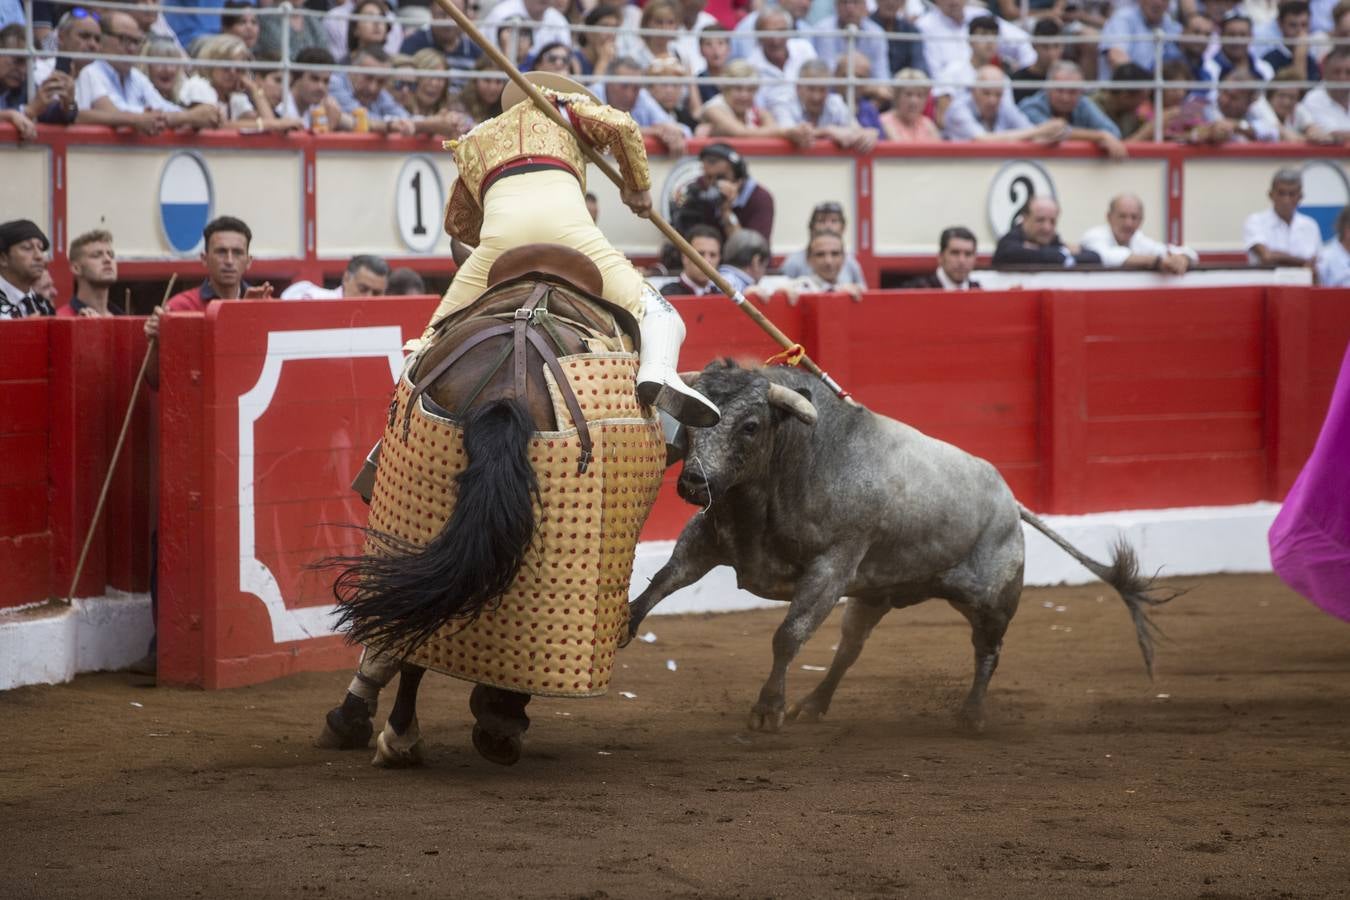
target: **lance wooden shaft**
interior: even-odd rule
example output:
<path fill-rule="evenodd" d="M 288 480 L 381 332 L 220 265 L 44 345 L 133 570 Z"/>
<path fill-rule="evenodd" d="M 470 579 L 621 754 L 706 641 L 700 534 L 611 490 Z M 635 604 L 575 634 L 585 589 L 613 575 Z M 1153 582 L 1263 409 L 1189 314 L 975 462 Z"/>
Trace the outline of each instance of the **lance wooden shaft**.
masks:
<path fill-rule="evenodd" d="M 675 247 L 698 267 L 722 293 L 730 299 L 781 347 L 788 351 L 799 350 L 799 345 L 791 340 L 741 293 L 737 290 L 672 227 L 656 210 L 652 208 L 647 217 Z M 570 122 L 538 89 L 535 85 L 523 76 L 511 60 L 493 42 L 488 40 L 470 19 L 449 0 L 434 0 L 457 24 L 524 93 L 533 104 L 563 128 L 573 132 Z M 588 159 L 612 182 L 623 191 L 625 184 L 619 171 L 586 141 L 578 136 L 578 144 Z M 818 377 L 841 397 L 847 397 L 848 393 L 802 351 L 799 364 Z"/>

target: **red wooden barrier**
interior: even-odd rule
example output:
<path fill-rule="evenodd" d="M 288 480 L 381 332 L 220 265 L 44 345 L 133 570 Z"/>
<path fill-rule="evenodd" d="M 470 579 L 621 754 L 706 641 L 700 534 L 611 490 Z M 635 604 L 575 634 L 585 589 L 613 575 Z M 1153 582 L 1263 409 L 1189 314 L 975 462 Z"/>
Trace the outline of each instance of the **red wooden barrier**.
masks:
<path fill-rule="evenodd" d="M 842 296 L 805 297 L 799 306 L 771 305 L 773 318 L 866 404 L 992 460 L 1026 504 L 1048 513 L 1238 503 L 1282 497 L 1313 444 L 1350 330 L 1350 292 L 1299 288 L 1150 291 L 867 294 L 860 305 Z M 217 304 L 206 314 L 168 316 L 164 324 L 157 412 L 139 411 L 80 592 L 100 594 L 105 586 L 145 589 L 154 488 L 158 484 L 160 676 L 167 682 L 222 687 L 350 664 L 354 652 L 326 632 L 329 580 L 305 567 L 322 556 L 355 548 L 366 510 L 347 489 L 365 451 L 381 432 L 401 341 L 420 332 L 434 298 L 326 302 Z M 10 606 L 64 593 L 144 349 L 139 320 L 5 323 L 0 385 L 0 565 L 7 574 L 0 601 Z M 689 328 L 682 364 L 692 370 L 723 354 L 754 364 L 778 349 L 722 299 L 678 299 Z M 666 486 L 643 535 L 648 540 L 674 537 L 692 512 Z M 159 477 L 151 482 L 149 455 L 158 446 Z"/>

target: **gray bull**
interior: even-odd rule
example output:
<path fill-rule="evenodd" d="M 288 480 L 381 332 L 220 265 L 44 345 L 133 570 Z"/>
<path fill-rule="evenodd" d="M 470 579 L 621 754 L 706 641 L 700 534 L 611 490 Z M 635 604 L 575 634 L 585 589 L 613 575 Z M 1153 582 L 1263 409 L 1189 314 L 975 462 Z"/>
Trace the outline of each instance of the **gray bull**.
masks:
<path fill-rule="evenodd" d="M 1172 598 L 1151 595 L 1129 545 L 1118 543 L 1109 567 L 1086 557 L 1017 502 L 994 466 L 902 423 L 840 401 L 811 376 L 792 368 L 747 370 L 728 362 L 715 362 L 692 382 L 722 409 L 716 427 L 690 430 L 688 451 L 677 489 L 685 500 L 706 507 L 683 529 L 671 559 L 630 607 L 630 636 L 660 599 L 695 582 L 717 565 L 733 566 L 740 586 L 762 597 L 791 604 L 773 638 L 773 668 L 750 715 L 750 728 L 777 731 L 786 715 L 812 720 L 825 714 L 841 677 L 857 658 L 870 631 L 887 612 L 932 598 L 944 598 L 971 622 L 975 659 L 974 682 L 960 714 L 975 731 L 983 728 L 985 694 L 1022 589 L 1024 546 L 1021 522 L 1025 520 L 1119 592 L 1130 611 L 1147 668 L 1152 671 L 1152 626 L 1145 609 Z M 790 662 L 842 597 L 848 597 L 837 654 L 820 685 L 788 712 L 785 707 L 785 677 Z"/>

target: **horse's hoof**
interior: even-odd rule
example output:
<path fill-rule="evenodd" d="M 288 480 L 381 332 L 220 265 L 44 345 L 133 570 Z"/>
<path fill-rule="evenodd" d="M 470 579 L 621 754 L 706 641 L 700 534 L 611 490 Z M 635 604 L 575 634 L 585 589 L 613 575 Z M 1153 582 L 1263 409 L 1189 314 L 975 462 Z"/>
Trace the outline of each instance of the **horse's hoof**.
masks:
<path fill-rule="evenodd" d="M 405 768 L 423 765 L 422 743 L 415 719 L 404 735 L 397 735 L 387 723 L 376 740 L 376 753 L 372 761 L 373 766 L 384 768 Z"/>
<path fill-rule="evenodd" d="M 507 766 L 516 764 L 522 755 L 523 741 L 519 735 L 501 736 L 491 734 L 475 723 L 472 733 L 472 743 L 479 755 L 491 762 Z"/>
<path fill-rule="evenodd" d="M 336 707 L 327 714 L 324 727 L 321 733 L 315 740 L 315 746 L 321 749 L 342 750 L 363 749 L 367 747 L 373 734 L 373 723 L 368 719 L 353 721 L 342 716 L 342 707 Z"/>
<path fill-rule="evenodd" d="M 757 704 L 751 711 L 748 722 L 749 729 L 753 731 L 776 732 L 780 730 L 785 720 L 785 711 L 782 707 L 772 708 L 762 704 Z"/>
<path fill-rule="evenodd" d="M 787 720 L 809 724 L 816 724 L 820 722 L 827 712 L 827 708 L 821 706 L 812 695 L 791 706 L 787 711 Z"/>
<path fill-rule="evenodd" d="M 985 732 L 986 722 L 983 709 L 979 707 L 973 707 L 963 705 L 957 715 L 958 722 L 964 731 L 972 736 L 980 736 Z"/>

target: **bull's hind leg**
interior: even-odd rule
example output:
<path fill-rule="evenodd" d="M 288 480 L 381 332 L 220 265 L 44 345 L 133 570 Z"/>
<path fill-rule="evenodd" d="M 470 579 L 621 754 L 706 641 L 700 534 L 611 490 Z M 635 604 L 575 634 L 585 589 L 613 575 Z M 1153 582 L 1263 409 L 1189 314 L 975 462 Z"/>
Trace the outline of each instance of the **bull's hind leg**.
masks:
<path fill-rule="evenodd" d="M 974 648 L 975 668 L 972 686 L 958 713 L 959 720 L 974 733 L 981 733 L 985 726 L 984 702 L 989 683 L 997 667 L 1003 639 L 1013 614 L 1016 610 L 1021 589 L 1020 570 L 1015 582 L 1006 584 L 994 598 L 992 604 L 987 601 L 978 603 L 951 601 L 952 605 L 965 616 L 972 626 L 972 643 Z"/>
<path fill-rule="evenodd" d="M 524 710 L 532 698 L 529 694 L 478 684 L 474 688 L 470 696 L 470 708 L 476 720 L 472 735 L 473 744 L 478 753 L 489 761 L 503 765 L 514 765 L 520 758 L 523 746 L 523 735 L 531 723 Z"/>
<path fill-rule="evenodd" d="M 835 656 L 827 673 L 813 691 L 789 709 L 787 718 L 807 722 L 816 722 L 828 712 L 834 692 L 845 673 L 858 658 L 865 642 L 875 626 L 891 607 L 890 603 L 859 600 L 851 597 L 847 602 L 841 629 L 841 638 Z"/>
<path fill-rule="evenodd" d="M 368 647 L 363 652 L 360 663 L 343 703 L 328 712 L 323 730 L 315 743 L 319 748 L 347 750 L 366 748 L 373 733 L 373 718 L 377 709 L 379 693 L 399 671 L 399 663 L 397 659 L 377 653 Z"/>
<path fill-rule="evenodd" d="M 421 737 L 416 717 L 416 695 L 426 668 L 403 662 L 400 669 L 401 675 L 395 704 L 384 728 L 376 740 L 376 753 L 371 765 L 387 768 L 401 768 L 419 765 L 423 762 Z"/>

